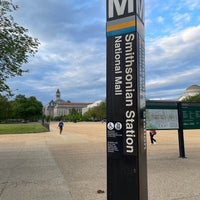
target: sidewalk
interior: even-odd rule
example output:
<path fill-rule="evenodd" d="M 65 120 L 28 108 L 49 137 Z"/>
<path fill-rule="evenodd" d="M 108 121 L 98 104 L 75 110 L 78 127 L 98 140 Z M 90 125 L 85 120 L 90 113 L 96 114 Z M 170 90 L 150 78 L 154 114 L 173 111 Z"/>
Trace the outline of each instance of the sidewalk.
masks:
<path fill-rule="evenodd" d="M 47 143 L 46 138 L 50 136 L 51 138 L 51 134 L 47 134 L 35 135 L 29 134 L 31 135 L 23 135 L 1 136 L 0 149 L 0 200 L 48 200 L 65 200 L 63 199 L 71 200 L 72 198 L 66 181 L 63 176 L 48 147 Z"/>
<path fill-rule="evenodd" d="M 98 133 L 78 134 L 64 129 L 63 134 L 59 135 L 58 130 L 53 126 L 50 133 L 15 135 L 0 135 L 0 200 L 106 200 L 106 163 L 105 140 L 101 139 L 97 140 L 98 137 L 92 137 Z M 200 133 L 196 132 L 185 134 L 186 159 L 179 158 L 177 140 L 177 134 L 165 132 L 159 132 L 156 136 L 158 143 L 155 145 L 148 145 L 148 168 L 149 200 L 200 200 Z M 105 193 L 98 194 L 96 190 L 103 190 Z"/>
<path fill-rule="evenodd" d="M 186 158 L 179 158 L 178 139 L 177 131 L 158 131 L 158 134 L 156 136 L 157 141 L 158 141 L 156 145 L 148 145 L 148 171 L 149 193 L 149 200 L 200 200 L 200 130 L 184 130 L 185 148 Z"/>
<path fill-rule="evenodd" d="M 96 191 L 100 189 L 105 191 L 105 185 L 106 181 L 105 176 L 105 144 L 96 142 L 91 142 L 91 140 L 81 136 L 64 131 L 62 135 L 59 135 L 58 130 L 53 126 L 50 133 L 11 135 L 0 135 L 0 200 L 95 200 L 101 200 L 106 199 L 106 193 L 98 194 Z"/>

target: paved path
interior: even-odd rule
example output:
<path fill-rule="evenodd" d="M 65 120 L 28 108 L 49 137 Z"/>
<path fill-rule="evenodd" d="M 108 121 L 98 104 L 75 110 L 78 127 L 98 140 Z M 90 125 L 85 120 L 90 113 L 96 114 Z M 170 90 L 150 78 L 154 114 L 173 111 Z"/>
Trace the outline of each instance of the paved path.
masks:
<path fill-rule="evenodd" d="M 96 190 L 100 189 L 105 191 L 105 144 L 96 142 L 91 142 L 91 140 L 76 134 L 74 134 L 64 131 L 60 136 L 55 126 L 51 128 L 51 133 L 11 135 L 0 135 L 0 200 L 95 200 L 106 199 L 105 194 L 97 194 Z"/>
<path fill-rule="evenodd" d="M 69 132 L 64 129 L 63 135 L 59 135 L 58 130 L 55 126 L 51 126 L 51 133 L 15 135 L 0 135 L 0 200 L 106 200 L 106 169 L 105 141 L 94 138 L 89 135 L 80 134 Z M 194 133 L 188 134 L 186 138 L 186 153 L 187 159 L 179 159 L 178 152 L 177 140 L 174 140 L 174 135 L 164 135 L 166 132 L 157 135 L 158 145 L 148 145 L 148 168 L 149 200 L 200 200 L 200 136 Z M 105 191 L 105 193 L 100 194 L 96 193 L 99 189 Z M 193 141 L 190 137 L 194 137 Z"/>

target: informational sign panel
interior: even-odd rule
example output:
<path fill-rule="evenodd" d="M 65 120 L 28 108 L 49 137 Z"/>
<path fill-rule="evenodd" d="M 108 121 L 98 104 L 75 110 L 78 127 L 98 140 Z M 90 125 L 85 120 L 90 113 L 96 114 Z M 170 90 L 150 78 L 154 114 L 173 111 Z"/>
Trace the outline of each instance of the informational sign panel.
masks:
<path fill-rule="evenodd" d="M 182 106 L 182 115 L 183 125 L 183 129 L 200 129 L 200 102 L 199 104 L 195 103 L 183 103 Z"/>
<path fill-rule="evenodd" d="M 107 185 L 108 195 L 108 200 L 147 200 L 147 176 L 146 153 L 145 113 L 145 73 L 144 50 L 144 0 L 107 0 L 107 25 L 106 29 L 107 41 L 107 173 L 108 181 Z"/>
<path fill-rule="evenodd" d="M 152 129 L 159 130 L 163 130 L 170 129 L 175 130 L 179 128 L 178 119 L 178 110 L 176 109 L 168 109 L 164 108 L 162 109 L 147 109 L 146 112 L 146 127 L 148 130 Z"/>
<path fill-rule="evenodd" d="M 177 102 L 157 101 L 149 101 L 148 103 L 147 101 L 146 118 L 146 129 L 148 130 L 152 129 L 159 130 L 169 130 L 167 129 L 175 130 L 179 128 L 178 110 L 177 106 Z"/>

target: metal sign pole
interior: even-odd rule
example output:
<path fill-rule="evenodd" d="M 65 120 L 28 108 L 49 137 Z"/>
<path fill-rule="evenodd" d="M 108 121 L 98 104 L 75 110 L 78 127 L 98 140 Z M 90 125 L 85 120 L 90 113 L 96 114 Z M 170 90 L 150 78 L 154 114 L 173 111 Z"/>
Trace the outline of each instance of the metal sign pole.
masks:
<path fill-rule="evenodd" d="M 147 167 L 146 148 L 145 115 L 145 76 L 144 45 L 144 0 L 107 0 L 107 25 L 106 29 L 107 41 L 107 200 L 147 200 Z"/>
<path fill-rule="evenodd" d="M 179 126 L 178 133 L 179 148 L 179 152 L 180 158 L 185 158 L 185 151 L 184 138 L 183 123 L 183 116 L 182 107 L 182 103 L 180 102 L 177 103 L 178 111 Z"/>

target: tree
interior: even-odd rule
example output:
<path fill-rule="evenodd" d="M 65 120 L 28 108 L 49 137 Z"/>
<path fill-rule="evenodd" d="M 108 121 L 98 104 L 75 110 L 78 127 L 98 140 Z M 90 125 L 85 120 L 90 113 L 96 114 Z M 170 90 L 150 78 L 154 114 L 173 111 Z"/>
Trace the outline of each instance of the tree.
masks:
<path fill-rule="evenodd" d="M 105 119 L 106 117 L 106 102 L 101 102 L 99 106 L 97 108 L 97 115 L 99 120 Z"/>
<path fill-rule="evenodd" d="M 13 12 L 17 10 L 18 6 L 13 4 L 11 0 L 0 0 L 0 95 L 3 91 L 7 94 L 11 94 L 10 87 L 6 84 L 6 80 L 12 77 L 18 76 L 22 76 L 23 72 L 28 72 L 22 69 L 22 64 L 27 63 L 29 55 L 34 55 L 37 51 L 39 44 L 38 39 L 33 38 L 27 35 L 28 29 L 25 28 L 17 24 L 11 14 Z"/>
<path fill-rule="evenodd" d="M 6 120 L 11 117 L 11 107 L 10 103 L 6 97 L 0 95 L 0 120 Z"/>
<path fill-rule="evenodd" d="M 28 106 L 26 110 L 28 114 L 27 116 L 29 116 L 29 119 L 33 121 L 40 119 L 42 115 L 42 111 L 43 107 L 42 103 L 39 101 L 33 96 L 32 96 L 28 98 L 27 101 Z"/>
<path fill-rule="evenodd" d="M 17 95 L 13 103 L 13 106 L 14 114 L 13 118 L 17 119 L 21 119 L 35 121 L 41 118 L 42 116 L 42 110 L 43 106 L 41 102 L 36 99 L 36 98 L 32 96 L 28 98 L 27 98 L 23 95 Z"/>
<path fill-rule="evenodd" d="M 77 111 L 75 108 L 72 108 L 72 109 L 68 115 L 64 116 L 63 115 L 63 119 L 67 121 L 71 121 L 75 122 L 83 120 L 82 119 L 82 113 Z"/>
<path fill-rule="evenodd" d="M 101 102 L 100 105 L 94 107 L 89 109 L 84 115 L 85 118 L 89 120 L 101 120 L 106 118 L 106 102 Z"/>

